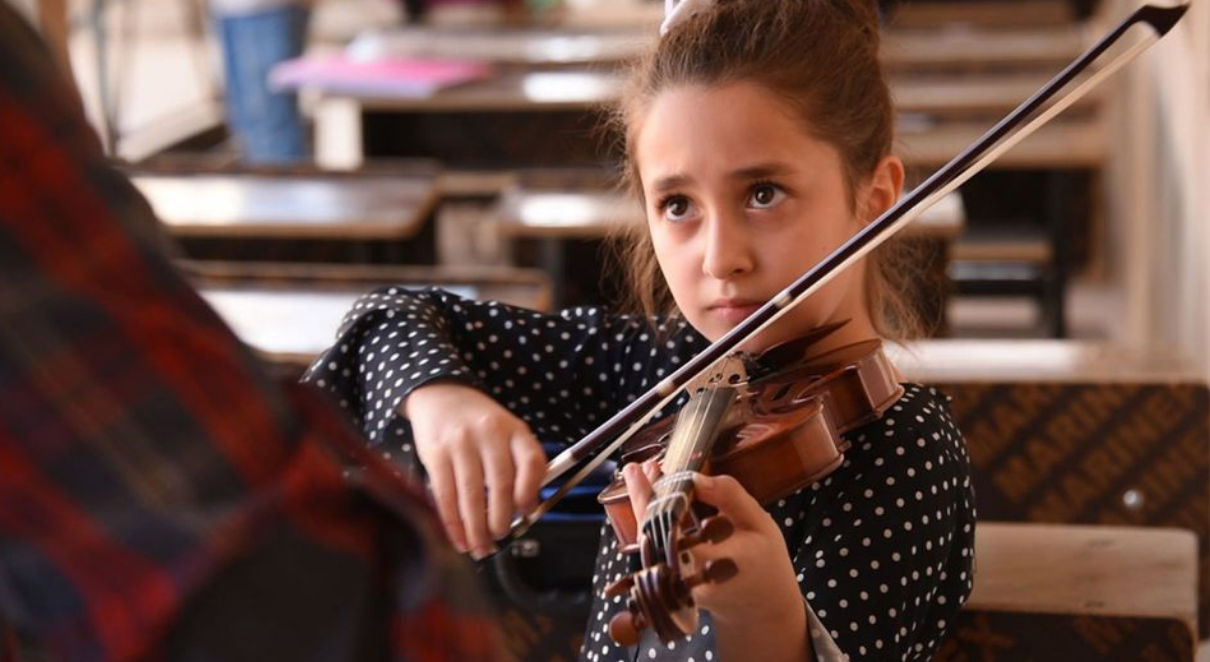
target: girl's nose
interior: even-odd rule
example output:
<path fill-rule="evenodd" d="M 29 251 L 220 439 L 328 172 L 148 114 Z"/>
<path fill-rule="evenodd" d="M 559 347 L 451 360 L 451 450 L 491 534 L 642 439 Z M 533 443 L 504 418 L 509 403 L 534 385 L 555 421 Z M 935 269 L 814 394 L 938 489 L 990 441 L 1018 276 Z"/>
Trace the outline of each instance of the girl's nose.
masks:
<path fill-rule="evenodd" d="M 703 274 L 723 281 L 751 271 L 754 265 L 754 259 L 742 216 L 719 213 L 713 215 L 706 223 L 704 252 L 702 266 Z"/>

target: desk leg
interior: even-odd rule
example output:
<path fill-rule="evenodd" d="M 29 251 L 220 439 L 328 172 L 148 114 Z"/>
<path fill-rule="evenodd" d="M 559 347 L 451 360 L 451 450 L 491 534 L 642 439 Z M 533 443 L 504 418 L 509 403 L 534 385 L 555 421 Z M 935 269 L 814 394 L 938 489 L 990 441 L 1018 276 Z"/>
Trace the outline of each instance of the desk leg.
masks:
<path fill-rule="evenodd" d="M 39 0 L 37 4 L 39 21 L 46 41 L 67 78 L 74 82 L 69 49 L 70 39 L 70 30 L 66 0 Z"/>
<path fill-rule="evenodd" d="M 1056 170 L 1047 175 L 1047 221 L 1052 251 L 1052 260 L 1044 280 L 1041 300 L 1044 326 L 1052 338 L 1065 338 L 1067 334 L 1065 305 L 1069 255 L 1067 244 L 1069 239 L 1070 189 L 1080 179 L 1068 171 Z"/>
<path fill-rule="evenodd" d="M 563 241 L 558 238 L 543 238 L 541 242 L 541 259 L 544 271 L 551 277 L 551 309 L 556 311 L 563 307 L 565 294 L 564 282 L 566 274 L 565 267 L 565 257 Z"/>
<path fill-rule="evenodd" d="M 360 104 L 353 100 L 334 98 L 322 98 L 317 103 L 314 116 L 315 130 L 315 162 L 321 169 L 332 170 L 354 170 L 362 166 L 364 161 L 362 111 Z"/>
<path fill-rule="evenodd" d="M 110 77 L 107 16 L 108 0 L 94 0 L 90 9 L 90 21 L 94 38 L 95 71 L 101 119 L 101 129 L 103 145 L 106 153 L 111 156 L 115 154 L 117 139 L 117 131 L 112 84 Z"/>

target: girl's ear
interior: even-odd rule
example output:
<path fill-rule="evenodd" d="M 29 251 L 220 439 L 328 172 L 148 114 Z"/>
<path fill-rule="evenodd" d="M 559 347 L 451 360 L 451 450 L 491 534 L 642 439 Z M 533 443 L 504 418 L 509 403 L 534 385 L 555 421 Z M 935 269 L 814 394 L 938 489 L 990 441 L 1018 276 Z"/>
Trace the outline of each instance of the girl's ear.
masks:
<path fill-rule="evenodd" d="M 863 221 L 867 224 L 873 221 L 896 204 L 901 196 L 905 177 L 905 171 L 903 163 L 897 156 L 890 155 L 883 158 L 876 166 L 865 193 Z"/>

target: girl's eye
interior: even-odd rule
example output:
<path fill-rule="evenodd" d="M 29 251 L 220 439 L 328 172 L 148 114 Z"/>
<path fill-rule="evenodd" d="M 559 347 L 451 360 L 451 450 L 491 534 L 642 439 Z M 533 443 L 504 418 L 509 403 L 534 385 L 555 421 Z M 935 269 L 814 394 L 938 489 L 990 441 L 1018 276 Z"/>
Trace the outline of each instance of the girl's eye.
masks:
<path fill-rule="evenodd" d="M 692 206 L 687 198 L 680 196 L 671 196 L 660 204 L 665 219 L 671 221 L 681 221 L 689 217 L 692 211 Z"/>
<path fill-rule="evenodd" d="M 750 201 L 751 206 L 755 208 L 771 208 L 780 203 L 785 196 L 784 190 L 780 187 L 774 184 L 757 184 L 752 191 Z"/>

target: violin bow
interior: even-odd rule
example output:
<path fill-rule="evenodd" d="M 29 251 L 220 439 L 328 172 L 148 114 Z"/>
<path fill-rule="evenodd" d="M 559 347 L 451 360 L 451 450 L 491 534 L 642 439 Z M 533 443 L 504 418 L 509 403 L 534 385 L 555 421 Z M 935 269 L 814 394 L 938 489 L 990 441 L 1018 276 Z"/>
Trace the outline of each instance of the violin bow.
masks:
<path fill-rule="evenodd" d="M 1166 35 L 1188 10 L 1188 3 L 1171 6 L 1143 5 L 1055 76 L 1048 83 L 882 215 L 862 229 L 820 262 L 691 360 L 549 462 L 542 486 L 546 485 L 580 465 L 580 470 L 527 516 L 519 518 L 512 525 L 509 539 L 515 539 L 546 513 L 684 389 L 733 350 L 768 327 L 848 267 L 854 264 L 1025 138 L 1036 131 Z M 1145 36 L 1029 121 L 1025 123 L 1136 26 L 1150 27 Z"/>

